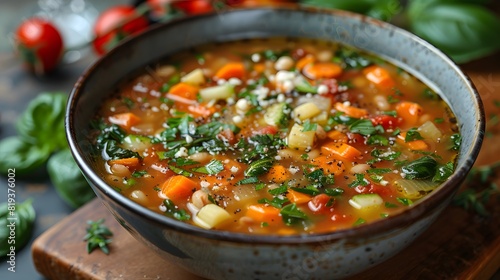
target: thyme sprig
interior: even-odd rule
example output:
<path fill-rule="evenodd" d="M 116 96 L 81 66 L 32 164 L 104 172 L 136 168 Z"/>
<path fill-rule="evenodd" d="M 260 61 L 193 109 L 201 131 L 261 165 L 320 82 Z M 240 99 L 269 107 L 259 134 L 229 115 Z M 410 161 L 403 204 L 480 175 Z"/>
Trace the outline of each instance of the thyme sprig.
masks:
<path fill-rule="evenodd" d="M 463 191 L 457 194 L 452 201 L 453 205 L 459 206 L 469 211 L 473 211 L 480 216 L 486 217 L 490 215 L 489 211 L 487 210 L 486 205 L 492 197 L 500 193 L 500 189 L 494 181 L 497 178 L 496 173 L 500 167 L 500 161 L 489 165 L 473 168 L 467 178 L 467 188 Z"/>
<path fill-rule="evenodd" d="M 85 235 L 84 240 L 87 241 L 87 251 L 89 254 L 95 250 L 95 249 L 100 248 L 105 254 L 109 254 L 109 250 L 108 246 L 113 240 L 109 238 L 114 235 L 104 223 L 104 219 L 100 219 L 97 221 L 93 221 L 91 220 L 87 221 L 88 226 L 86 230 L 87 230 L 87 234 Z"/>

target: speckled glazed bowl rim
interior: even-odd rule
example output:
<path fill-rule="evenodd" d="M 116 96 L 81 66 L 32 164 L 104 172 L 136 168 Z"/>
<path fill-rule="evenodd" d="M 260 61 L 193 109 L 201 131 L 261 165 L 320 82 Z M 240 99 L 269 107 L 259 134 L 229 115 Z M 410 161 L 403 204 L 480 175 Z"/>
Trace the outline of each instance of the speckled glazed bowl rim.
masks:
<path fill-rule="evenodd" d="M 260 10 L 274 10 L 297 11 L 314 16 L 320 14 L 354 18 L 364 23 L 375 25 L 388 29 L 398 35 L 406 37 L 417 42 L 442 58 L 443 62 L 449 64 L 460 74 L 463 81 L 471 91 L 477 104 L 476 112 L 479 118 L 477 122 L 479 134 L 474 136 L 473 147 L 468 147 L 469 151 L 464 162 L 444 184 L 430 195 L 410 208 L 398 214 L 359 227 L 336 231 L 329 233 L 285 236 L 257 235 L 203 229 L 175 220 L 154 212 L 140 205 L 125 197 L 104 182 L 93 170 L 82 155 L 83 151 L 77 142 L 74 127 L 74 113 L 84 87 L 88 80 L 93 78 L 93 72 L 103 64 L 108 62 L 108 56 L 104 56 L 88 68 L 75 85 L 69 99 L 66 118 L 66 132 L 71 150 L 77 163 L 87 178 L 107 196 L 124 208 L 137 214 L 157 225 L 164 228 L 211 239 L 243 243 L 280 244 L 293 244 L 316 243 L 344 239 L 353 240 L 357 238 L 367 237 L 400 228 L 404 228 L 437 210 L 442 202 L 454 194 L 458 187 L 462 183 L 478 155 L 482 142 L 484 131 L 484 110 L 478 93 L 470 79 L 465 75 L 455 63 L 439 50 L 427 42 L 408 32 L 390 24 L 361 15 L 339 10 L 325 10 L 313 8 L 266 8 L 242 9 L 232 10 L 211 14 L 201 15 L 201 17 L 211 17 L 226 13 L 240 12 Z M 122 51 L 128 43 L 143 40 L 151 34 L 162 31 L 167 28 L 172 28 L 187 21 L 193 20 L 189 16 L 154 27 L 143 33 L 128 39 L 124 43 L 111 50 L 110 54 Z"/>

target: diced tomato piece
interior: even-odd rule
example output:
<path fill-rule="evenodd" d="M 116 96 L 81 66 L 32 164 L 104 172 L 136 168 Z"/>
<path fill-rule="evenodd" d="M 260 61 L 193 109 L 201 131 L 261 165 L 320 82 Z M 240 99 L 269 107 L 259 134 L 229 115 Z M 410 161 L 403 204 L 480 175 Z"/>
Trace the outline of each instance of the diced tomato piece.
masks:
<path fill-rule="evenodd" d="M 400 124 L 401 120 L 402 119 L 393 116 L 387 115 L 378 115 L 370 118 L 374 126 L 379 125 L 380 125 L 385 129 L 392 129 L 396 127 Z"/>
<path fill-rule="evenodd" d="M 364 139 L 363 135 L 356 133 L 347 132 L 346 134 L 349 140 L 348 143 L 352 144 L 357 143 L 363 143 L 365 139 Z"/>
<path fill-rule="evenodd" d="M 391 189 L 388 187 L 371 183 L 369 185 L 363 186 L 360 185 L 354 188 L 356 192 L 366 194 L 371 193 L 375 193 L 381 195 L 381 196 L 390 194 L 391 193 Z"/>
<path fill-rule="evenodd" d="M 229 129 L 225 129 L 221 131 L 220 131 L 217 137 L 218 138 L 221 140 L 226 141 L 231 145 L 236 143 L 236 137 L 233 131 Z"/>
<path fill-rule="evenodd" d="M 265 127 L 264 127 L 254 132 L 254 136 L 255 135 L 272 134 L 273 135 L 277 133 L 278 132 L 278 128 L 275 126 L 270 125 Z"/>
<path fill-rule="evenodd" d="M 315 196 L 308 202 L 308 206 L 310 210 L 317 213 L 321 213 L 333 211 L 333 206 L 335 201 L 334 198 L 325 194 L 320 194 Z"/>

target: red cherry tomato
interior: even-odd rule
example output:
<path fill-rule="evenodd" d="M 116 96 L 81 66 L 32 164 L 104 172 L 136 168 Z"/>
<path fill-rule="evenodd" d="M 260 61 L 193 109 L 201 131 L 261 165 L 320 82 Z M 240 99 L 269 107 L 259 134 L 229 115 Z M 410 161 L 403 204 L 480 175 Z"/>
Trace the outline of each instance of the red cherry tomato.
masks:
<path fill-rule="evenodd" d="M 171 4 L 176 8 L 180 9 L 189 15 L 196 15 L 210 12 L 214 10 L 213 6 L 210 0 L 192 0 L 190 1 L 175 1 Z"/>
<path fill-rule="evenodd" d="M 40 18 L 31 18 L 22 22 L 20 26 L 17 29 L 14 36 L 14 42 L 16 49 L 20 55 L 28 69 L 38 74 L 43 74 L 51 71 L 56 67 L 62 55 L 64 49 L 62 37 L 57 29 L 47 20 Z"/>
<path fill-rule="evenodd" d="M 297 0 L 226 0 L 228 5 L 233 6 L 254 7 L 258 6 L 273 5 L 277 6 L 280 5 L 291 4 L 297 2 Z"/>
<path fill-rule="evenodd" d="M 146 17 L 137 13 L 133 6 L 123 5 L 118 5 L 105 10 L 98 18 L 94 26 L 94 32 L 95 38 L 93 42 L 94 49 L 96 53 L 101 55 L 107 52 L 115 46 L 121 40 L 130 35 L 135 34 L 144 30 L 148 27 L 149 23 Z"/>
<path fill-rule="evenodd" d="M 310 210 L 317 213 L 321 213 L 328 212 L 333 210 L 333 205 L 335 201 L 334 198 L 325 194 L 320 194 L 315 196 L 308 202 L 308 206 Z"/>
<path fill-rule="evenodd" d="M 396 127 L 400 124 L 401 120 L 402 119 L 393 116 L 387 115 L 379 115 L 372 117 L 371 120 L 374 126 L 379 125 L 380 125 L 385 129 L 391 129 Z"/>

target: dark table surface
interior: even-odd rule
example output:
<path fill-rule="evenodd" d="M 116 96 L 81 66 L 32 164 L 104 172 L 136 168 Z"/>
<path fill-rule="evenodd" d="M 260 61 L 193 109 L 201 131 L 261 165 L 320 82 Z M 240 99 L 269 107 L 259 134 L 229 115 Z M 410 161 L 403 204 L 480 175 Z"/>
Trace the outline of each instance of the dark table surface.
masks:
<path fill-rule="evenodd" d="M 23 18 L 27 18 L 37 11 L 37 3 L 49 0 L 1 0 L 0 7 L 0 139 L 16 134 L 14 123 L 21 112 L 25 109 L 28 102 L 42 92 L 52 92 L 57 91 L 69 93 L 77 79 L 96 58 L 90 51 L 84 53 L 82 58 L 72 63 L 65 63 L 55 72 L 48 76 L 40 77 L 35 76 L 25 71 L 13 54 L 12 48 L 8 39 L 11 33 Z M 23 249 L 16 253 L 16 273 L 7 271 L 8 266 L 5 259 L 0 259 L 0 279 L 44 279 L 36 271 L 32 261 L 30 247 L 34 239 L 74 210 L 64 203 L 58 196 L 48 178 L 37 179 L 21 178 L 16 178 L 16 201 L 21 202 L 28 198 L 33 198 L 35 208 L 37 215 L 33 236 L 30 242 Z M 466 67 L 480 73 L 475 80 L 479 90 L 488 93 L 490 88 L 493 95 L 500 93 L 499 83 L 491 81 L 491 72 L 483 72 L 480 61 Z M 109 6 L 120 3 L 130 3 L 133 1 L 121 0 L 108 0 L 104 1 L 92 0 L 85 0 L 94 4 L 97 10 L 101 10 Z M 6 198 L 7 192 L 7 178 L 0 176 L 0 202 Z M 499 54 L 492 57 L 497 60 L 495 72 L 499 72 Z M 492 278 L 500 280 L 500 274 L 498 273 Z M 83 240 L 81 246 L 85 246 Z"/>
<path fill-rule="evenodd" d="M 25 109 L 28 102 L 42 92 L 52 92 L 57 91 L 69 94 L 77 79 L 96 58 L 89 49 L 84 50 L 82 58 L 72 63 L 65 63 L 56 71 L 49 76 L 41 77 L 34 76 L 26 71 L 15 56 L 9 39 L 19 22 L 37 12 L 38 8 L 37 3 L 44 1 L 30 0 L 0 0 L 0 139 L 16 134 L 14 123 L 19 114 Z M 0 258 L 0 280 L 15 279 L 44 279 L 36 271 L 32 261 L 30 247 L 34 239 L 74 210 L 64 203 L 56 193 L 48 178 L 35 179 L 23 178 L 16 178 L 16 202 L 20 203 L 28 198 L 33 198 L 33 203 L 37 216 L 31 241 L 22 249 L 16 253 L 16 262 L 15 273 L 8 271 L 8 265 L 5 258 Z M 92 4 L 98 11 L 115 4 L 124 3 L 131 3 L 131 1 L 121 0 L 108 0 L 104 1 L 92 0 L 84 0 Z M 7 178 L 0 175 L 0 202 L 6 201 L 7 193 Z M 83 240 L 81 246 L 85 246 Z"/>

